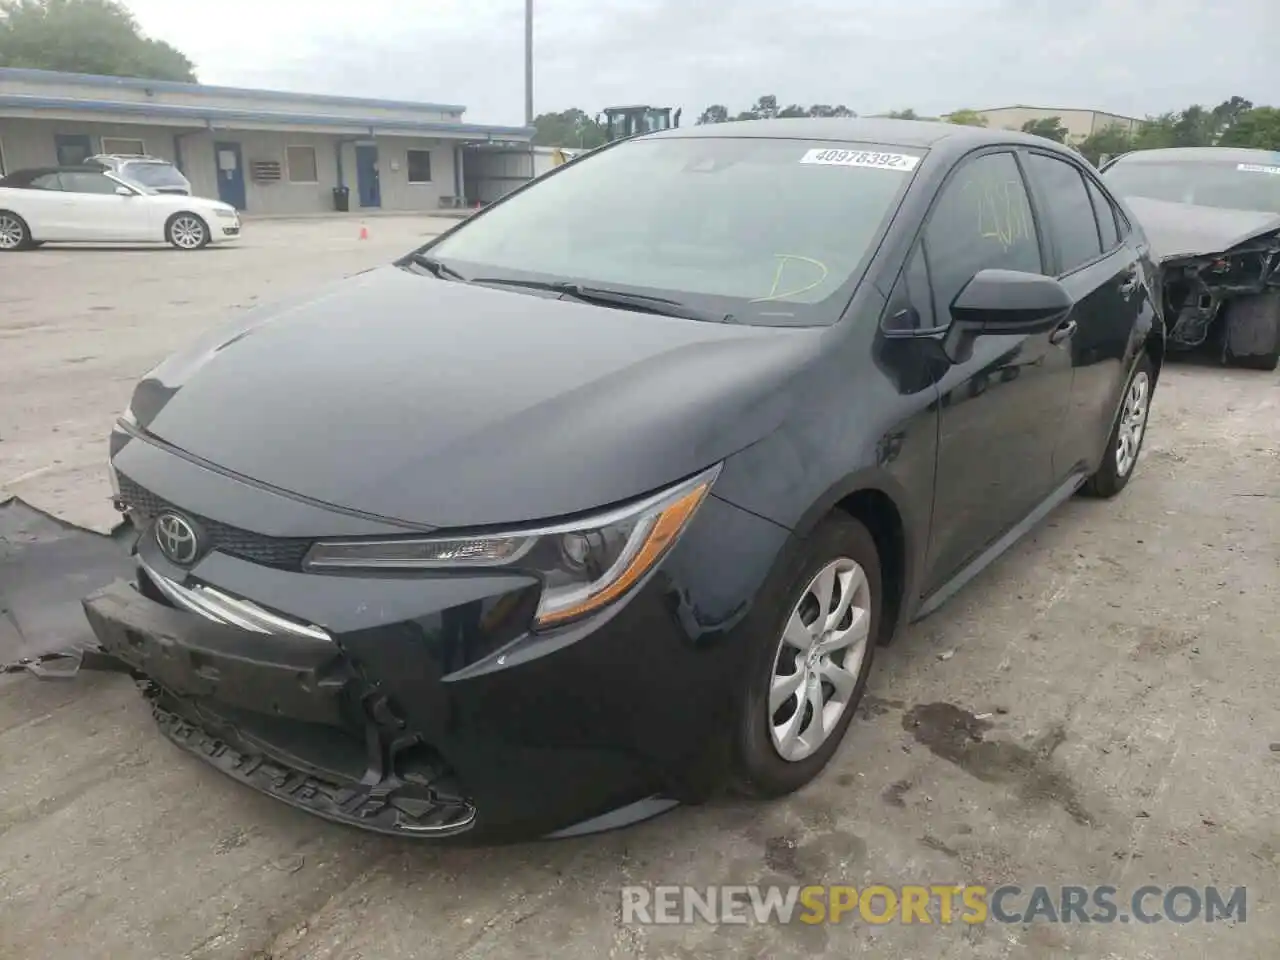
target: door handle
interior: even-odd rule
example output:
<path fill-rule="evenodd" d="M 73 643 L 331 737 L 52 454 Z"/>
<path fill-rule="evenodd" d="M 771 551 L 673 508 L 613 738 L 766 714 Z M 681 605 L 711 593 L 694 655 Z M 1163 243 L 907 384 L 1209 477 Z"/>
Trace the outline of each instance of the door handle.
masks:
<path fill-rule="evenodd" d="M 1137 290 L 1140 284 L 1140 276 L 1135 264 L 1126 274 L 1126 279 L 1121 282 L 1118 289 L 1121 296 L 1127 302 Z"/>
<path fill-rule="evenodd" d="M 1068 319 L 1058 326 L 1050 335 L 1049 340 L 1051 344 L 1058 345 L 1070 339 L 1077 332 L 1078 326 L 1076 319 Z"/>

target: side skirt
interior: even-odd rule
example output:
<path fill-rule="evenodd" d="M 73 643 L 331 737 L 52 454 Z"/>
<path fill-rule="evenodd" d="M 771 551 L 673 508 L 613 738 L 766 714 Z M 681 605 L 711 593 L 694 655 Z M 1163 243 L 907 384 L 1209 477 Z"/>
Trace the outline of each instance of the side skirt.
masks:
<path fill-rule="evenodd" d="M 1047 498 L 1020 521 L 973 559 L 948 581 L 924 600 L 910 622 L 919 621 L 932 614 L 957 593 L 970 581 L 1040 523 L 1048 514 L 1072 497 L 1087 480 L 1087 475 L 1082 472 L 1075 472 Z"/>

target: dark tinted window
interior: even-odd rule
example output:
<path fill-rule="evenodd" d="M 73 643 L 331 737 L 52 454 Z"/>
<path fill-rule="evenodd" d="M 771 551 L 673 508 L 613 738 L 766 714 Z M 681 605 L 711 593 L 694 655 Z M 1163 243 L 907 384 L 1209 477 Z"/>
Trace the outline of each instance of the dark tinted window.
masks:
<path fill-rule="evenodd" d="M 29 182 L 21 185 L 34 189 L 51 190 L 56 191 L 61 190 L 58 174 L 54 173 L 45 173 L 31 179 Z"/>
<path fill-rule="evenodd" d="M 118 186 L 116 182 L 100 174 L 80 172 L 63 172 L 59 174 L 62 185 L 62 189 L 67 192 L 90 194 L 113 194 Z"/>
<path fill-rule="evenodd" d="M 927 264 L 922 243 L 917 243 L 899 277 L 890 300 L 884 322 L 884 330 L 898 333 L 932 329 L 938 326 L 935 318 Z"/>
<path fill-rule="evenodd" d="M 1093 180 L 1086 177 L 1085 182 L 1094 205 L 1104 252 L 1114 249 L 1119 244 L 1119 236 L 1117 225 L 1116 213 L 1112 204 Z"/>
<path fill-rule="evenodd" d="M 934 294 L 934 306 L 944 317 L 955 297 L 979 270 L 990 268 L 1043 273 L 1038 240 L 1026 189 L 1013 154 L 999 152 L 966 161 L 947 183 L 930 214 L 925 236 L 928 266 Z"/>
<path fill-rule="evenodd" d="M 1039 186 L 1048 208 L 1044 211 L 1046 227 L 1050 230 L 1059 252 L 1061 272 L 1066 273 L 1099 256 L 1102 252 L 1097 223 L 1090 198 L 1080 171 L 1071 163 L 1041 154 L 1032 154 L 1029 158 L 1029 173 Z"/>

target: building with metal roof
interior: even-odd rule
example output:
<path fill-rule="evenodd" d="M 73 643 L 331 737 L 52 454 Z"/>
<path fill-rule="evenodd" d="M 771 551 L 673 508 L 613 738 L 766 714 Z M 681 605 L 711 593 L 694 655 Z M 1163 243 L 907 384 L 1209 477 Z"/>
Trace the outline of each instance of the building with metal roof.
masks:
<path fill-rule="evenodd" d="M 335 209 L 335 189 L 347 192 L 350 209 L 426 211 L 465 204 L 465 152 L 471 145 L 492 143 L 529 144 L 533 129 L 466 122 L 463 105 L 346 97 L 0 67 L 0 171 L 58 163 L 77 163 L 97 154 L 144 154 L 172 161 L 191 182 L 194 194 L 220 198 L 247 212 L 263 214 L 303 214 Z"/>

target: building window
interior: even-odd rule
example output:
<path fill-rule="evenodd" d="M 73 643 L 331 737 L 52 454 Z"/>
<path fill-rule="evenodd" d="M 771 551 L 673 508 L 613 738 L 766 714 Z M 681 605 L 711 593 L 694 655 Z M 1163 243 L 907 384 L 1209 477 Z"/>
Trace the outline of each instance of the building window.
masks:
<path fill-rule="evenodd" d="M 110 155 L 133 155 L 142 156 L 146 155 L 145 142 L 139 139 L 113 138 L 102 137 L 102 153 Z"/>
<path fill-rule="evenodd" d="M 427 150 L 407 150 L 408 183 L 413 184 L 423 184 L 430 183 L 432 179 L 431 172 L 431 153 Z"/>
<path fill-rule="evenodd" d="M 314 184 L 319 182 L 315 147 L 308 146 L 288 146 L 286 153 L 289 182 L 297 184 Z"/>

